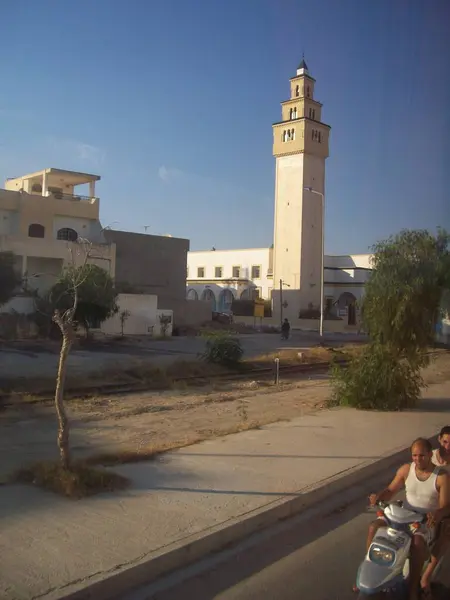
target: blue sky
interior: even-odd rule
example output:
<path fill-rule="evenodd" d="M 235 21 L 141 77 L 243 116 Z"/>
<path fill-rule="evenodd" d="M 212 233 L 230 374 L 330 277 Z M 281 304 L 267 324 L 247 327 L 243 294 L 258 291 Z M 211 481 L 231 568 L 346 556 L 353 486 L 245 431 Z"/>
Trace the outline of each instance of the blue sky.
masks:
<path fill-rule="evenodd" d="M 280 102 L 288 98 L 289 84 L 304 51 L 311 74 L 317 79 L 316 96 L 323 104 L 323 120 L 332 126 L 327 175 L 326 252 L 335 254 L 364 252 L 376 241 L 403 228 L 450 226 L 450 71 L 449 0 L 130 0 L 126 3 L 115 0 L 0 0 L 3 26 L 0 42 L 0 180 L 49 166 L 98 173 L 103 177 L 98 186 L 103 224 L 127 230 L 171 235 L 189 238 L 193 249 L 269 246 L 273 239 L 274 166 L 271 124 L 280 120 Z"/>

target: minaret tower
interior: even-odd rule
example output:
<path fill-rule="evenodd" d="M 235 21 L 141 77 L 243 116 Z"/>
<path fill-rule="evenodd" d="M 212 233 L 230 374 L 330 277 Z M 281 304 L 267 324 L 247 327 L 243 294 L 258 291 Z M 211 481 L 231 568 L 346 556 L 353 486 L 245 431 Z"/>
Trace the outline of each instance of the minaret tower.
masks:
<path fill-rule="evenodd" d="M 328 147 L 330 127 L 321 121 L 322 104 L 314 99 L 315 80 L 309 73 L 304 58 L 298 67 L 296 76 L 290 79 L 290 99 L 281 103 L 282 109 L 282 121 L 273 124 L 273 152 L 276 161 L 275 178 L 274 259 L 274 303 L 275 315 L 280 313 L 279 301 L 280 279 L 283 283 L 283 314 L 290 319 L 297 319 L 300 312 L 312 308 L 318 310 L 320 306 L 321 272 L 322 268 L 322 235 L 324 203 L 321 194 L 325 194 L 325 161 L 329 154 Z M 313 193 L 304 188 L 310 188 L 320 193 Z"/>

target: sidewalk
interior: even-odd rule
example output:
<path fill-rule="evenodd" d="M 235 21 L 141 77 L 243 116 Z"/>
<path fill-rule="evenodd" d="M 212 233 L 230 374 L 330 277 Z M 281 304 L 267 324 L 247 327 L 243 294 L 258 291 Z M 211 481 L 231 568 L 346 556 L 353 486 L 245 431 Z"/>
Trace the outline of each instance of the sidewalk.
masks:
<path fill-rule="evenodd" d="M 131 478 L 134 485 L 129 491 L 75 502 L 25 486 L 0 486 L 0 597 L 4 600 L 21 600 L 62 598 L 110 576 L 126 572 L 131 580 L 136 577 L 150 577 L 154 574 L 175 565 L 168 551 L 183 547 L 186 559 L 194 559 L 198 551 L 194 541 L 205 540 L 202 551 L 217 549 L 217 534 L 222 535 L 223 544 L 234 538 L 226 533 L 241 526 L 241 534 L 248 533 L 258 520 L 263 523 L 268 510 L 281 507 L 288 514 L 300 508 L 306 493 L 314 489 L 327 493 L 335 493 L 350 485 L 380 459 L 407 447 L 416 436 L 430 437 L 450 421 L 450 383 L 431 385 L 425 392 L 421 410 L 407 413 L 368 413 L 345 409 L 323 411 L 285 422 L 205 442 L 163 455 L 158 461 L 113 469 Z M 110 598 L 97 588 L 95 592 L 86 592 L 70 598 Z M 140 569 L 124 570 L 139 565 Z"/>

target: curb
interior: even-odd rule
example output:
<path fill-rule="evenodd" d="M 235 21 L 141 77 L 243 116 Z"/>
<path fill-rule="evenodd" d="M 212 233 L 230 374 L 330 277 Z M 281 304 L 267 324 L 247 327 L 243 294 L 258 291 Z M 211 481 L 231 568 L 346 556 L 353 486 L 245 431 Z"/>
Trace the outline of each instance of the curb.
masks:
<path fill-rule="evenodd" d="M 382 472 L 396 467 L 410 459 L 409 448 L 399 447 L 376 460 L 360 464 L 299 491 L 297 496 L 288 500 L 276 500 L 268 505 L 194 535 L 189 536 L 164 548 L 151 553 L 134 564 L 119 566 L 113 571 L 103 574 L 104 579 L 99 575 L 73 585 L 69 584 L 65 590 L 54 591 L 42 597 L 48 600 L 107 600 L 116 599 L 178 569 L 183 568 L 204 558 L 211 553 L 219 552 L 253 534 L 300 513 L 321 502 L 331 495 L 340 493 L 352 486 L 382 474 Z M 437 436 L 430 438 L 433 445 L 437 442 Z"/>

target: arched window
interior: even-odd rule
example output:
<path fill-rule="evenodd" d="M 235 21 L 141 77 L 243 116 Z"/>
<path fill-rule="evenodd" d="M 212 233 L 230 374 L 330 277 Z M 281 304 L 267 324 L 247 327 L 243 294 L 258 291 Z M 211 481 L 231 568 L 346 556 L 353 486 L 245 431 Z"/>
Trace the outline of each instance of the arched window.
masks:
<path fill-rule="evenodd" d="M 203 291 L 201 298 L 202 301 L 205 301 L 210 302 L 212 311 L 215 312 L 216 310 L 216 299 L 214 293 L 211 289 L 207 288 Z"/>
<path fill-rule="evenodd" d="M 44 238 L 45 236 L 45 227 L 40 224 L 34 223 L 29 225 L 28 234 L 29 237 L 36 238 Z"/>
<path fill-rule="evenodd" d="M 62 228 L 58 230 L 57 235 L 57 239 L 60 240 L 75 242 L 78 238 L 78 233 L 74 230 L 71 228 Z"/>
<path fill-rule="evenodd" d="M 193 301 L 197 301 L 198 299 L 198 295 L 195 289 L 189 289 L 187 293 L 187 300 Z"/>
<path fill-rule="evenodd" d="M 234 298 L 232 291 L 229 289 L 223 289 L 220 294 L 219 297 L 219 312 L 230 312 L 231 308 Z"/>

